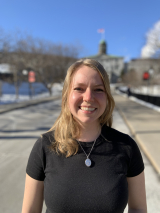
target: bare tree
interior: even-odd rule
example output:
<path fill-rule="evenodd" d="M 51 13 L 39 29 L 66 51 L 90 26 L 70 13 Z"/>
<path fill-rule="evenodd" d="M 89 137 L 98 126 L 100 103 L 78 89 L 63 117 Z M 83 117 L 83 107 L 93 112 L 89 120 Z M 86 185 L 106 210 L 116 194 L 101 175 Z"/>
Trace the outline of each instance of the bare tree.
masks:
<path fill-rule="evenodd" d="M 12 50 L 9 55 L 8 62 L 12 67 L 17 96 L 18 98 L 18 92 L 20 83 L 24 80 L 24 76 L 22 74 L 23 69 L 33 70 L 36 74 L 36 78 L 39 82 L 43 83 L 48 90 L 51 96 L 52 93 L 51 90 L 53 83 L 62 81 L 66 75 L 66 71 L 70 64 L 74 62 L 78 56 L 80 48 L 74 45 L 70 45 L 56 44 L 40 39 L 36 39 L 31 36 L 26 35 L 26 36 L 18 34 L 18 36 L 15 36 L 12 42 Z"/>
<path fill-rule="evenodd" d="M 1 27 L 0 29 L 0 63 L 4 63 L 8 61 L 8 52 L 11 51 L 11 37 L 8 33 L 7 35 Z"/>
<path fill-rule="evenodd" d="M 66 71 L 69 65 L 75 61 L 78 55 L 78 48 L 74 46 L 67 46 L 60 44 L 56 45 L 50 42 L 48 42 L 41 40 L 35 39 L 32 37 L 27 37 L 24 39 L 18 40 L 15 50 L 16 55 L 16 59 L 14 63 L 14 64 L 18 70 L 24 66 L 30 68 L 36 72 L 37 80 L 43 83 L 50 93 L 51 95 L 51 89 L 54 82 L 58 82 L 63 80 L 66 74 Z"/>
<path fill-rule="evenodd" d="M 32 36 L 24 34 L 20 32 L 13 33 L 12 36 L 6 33 L 0 28 L 0 63 L 7 63 L 11 66 L 13 75 L 13 79 L 15 86 L 17 99 L 19 92 L 19 87 L 22 81 L 27 80 L 25 75 L 24 77 L 21 71 L 26 70 L 33 70 L 36 74 L 36 81 L 43 83 L 48 90 L 50 94 L 52 94 L 51 90 L 52 86 L 55 82 L 60 82 L 65 78 L 67 68 L 77 59 L 81 47 L 77 45 L 73 45 L 55 44 L 51 42 L 40 39 L 35 38 Z"/>
<path fill-rule="evenodd" d="M 0 29 L 0 64 L 4 63 L 2 64 L 4 64 L 8 63 L 9 59 L 9 54 L 8 54 L 11 50 L 11 37 L 8 33 L 7 35 L 1 27 Z M 0 86 L 0 96 L 2 96 L 2 90 L 3 80 L 8 80 L 7 78 L 5 79 L 5 75 L 2 75 L 1 73 Z"/>

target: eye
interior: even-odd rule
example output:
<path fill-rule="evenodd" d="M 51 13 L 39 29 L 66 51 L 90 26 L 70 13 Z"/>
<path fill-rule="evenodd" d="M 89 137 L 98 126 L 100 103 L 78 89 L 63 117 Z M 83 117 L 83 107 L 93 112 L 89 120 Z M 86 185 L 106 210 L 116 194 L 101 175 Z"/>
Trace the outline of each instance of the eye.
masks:
<path fill-rule="evenodd" d="M 100 92 L 104 92 L 104 90 L 100 88 L 98 88 L 94 91 Z"/>
<path fill-rule="evenodd" d="M 80 91 L 84 90 L 83 89 L 79 87 L 75 87 L 77 88 L 74 88 L 74 90 Z"/>

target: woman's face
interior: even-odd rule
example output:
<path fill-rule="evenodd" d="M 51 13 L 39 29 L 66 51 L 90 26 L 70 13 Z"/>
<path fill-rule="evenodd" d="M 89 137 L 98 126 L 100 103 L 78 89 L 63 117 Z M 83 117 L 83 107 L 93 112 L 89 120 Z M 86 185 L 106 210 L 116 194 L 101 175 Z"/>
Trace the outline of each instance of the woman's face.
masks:
<path fill-rule="evenodd" d="M 107 103 L 107 99 L 105 90 L 102 79 L 97 71 L 87 66 L 82 65 L 84 66 L 79 67 L 77 71 L 75 71 L 71 84 L 71 88 L 69 96 L 69 105 L 70 111 L 72 114 L 75 120 L 77 120 L 80 124 L 84 125 L 89 124 L 95 125 L 99 124 L 98 119 L 103 113 L 105 110 Z"/>

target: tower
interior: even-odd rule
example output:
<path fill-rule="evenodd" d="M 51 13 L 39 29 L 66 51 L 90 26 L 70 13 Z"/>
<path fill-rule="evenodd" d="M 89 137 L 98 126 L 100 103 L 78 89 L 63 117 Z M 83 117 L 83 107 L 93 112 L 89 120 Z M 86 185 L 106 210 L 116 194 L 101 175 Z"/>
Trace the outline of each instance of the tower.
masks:
<path fill-rule="evenodd" d="M 107 45 L 105 41 L 106 40 L 101 40 L 99 44 L 99 53 L 100 55 L 105 54 L 107 54 Z"/>

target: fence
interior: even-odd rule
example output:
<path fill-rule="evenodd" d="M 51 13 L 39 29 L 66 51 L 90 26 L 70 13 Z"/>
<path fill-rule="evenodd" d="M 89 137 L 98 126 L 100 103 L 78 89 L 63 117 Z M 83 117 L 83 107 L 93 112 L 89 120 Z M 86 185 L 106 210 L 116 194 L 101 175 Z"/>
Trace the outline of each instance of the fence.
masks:
<path fill-rule="evenodd" d="M 160 96 L 155 96 L 140 94 L 135 93 L 131 91 L 130 92 L 130 96 L 136 97 L 138 99 L 145 101 L 145 102 L 153 104 L 157 106 L 160 106 Z M 126 89 L 126 91 L 119 89 L 121 88 L 115 88 L 117 89 L 122 93 L 124 93 L 128 95 L 128 91 Z"/>

